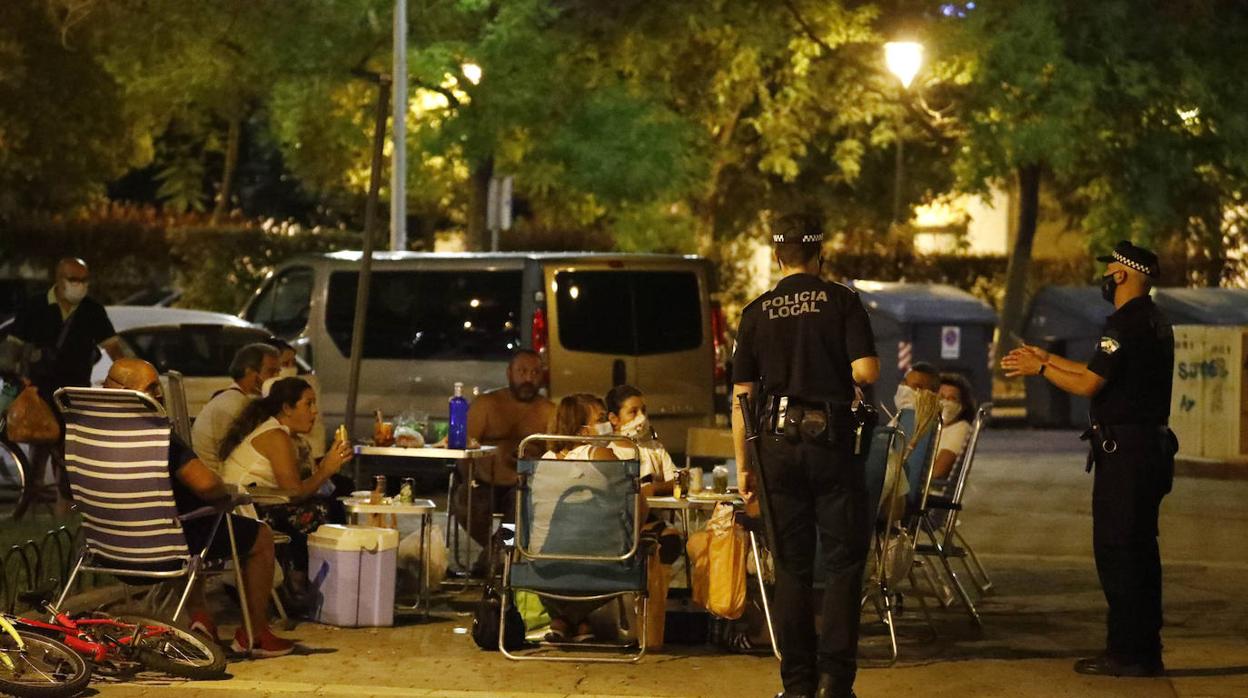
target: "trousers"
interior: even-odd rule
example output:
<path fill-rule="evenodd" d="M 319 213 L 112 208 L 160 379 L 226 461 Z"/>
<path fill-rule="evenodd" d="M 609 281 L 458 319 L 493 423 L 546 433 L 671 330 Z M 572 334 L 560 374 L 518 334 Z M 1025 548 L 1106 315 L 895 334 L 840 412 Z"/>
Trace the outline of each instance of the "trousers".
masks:
<path fill-rule="evenodd" d="M 1160 503 L 1173 485 L 1173 454 L 1165 431 L 1155 426 L 1133 425 L 1113 425 L 1105 428 L 1105 439 L 1094 439 L 1092 455 L 1095 463 L 1093 493 L 1093 543 L 1097 572 L 1108 607 L 1107 620 L 1106 651 L 1115 658 L 1129 663 L 1156 663 L 1161 659 L 1162 599 L 1162 568 L 1157 540 Z"/>
<path fill-rule="evenodd" d="M 774 521 L 776 544 L 776 613 L 781 654 L 781 676 L 786 693 L 813 694 L 820 673 L 831 675 L 838 691 L 848 693 L 856 676 L 861 587 L 870 531 L 863 463 L 853 456 L 853 435 L 835 437 L 831 443 L 788 442 L 782 435 L 766 434 L 759 436 L 768 498 Z M 822 618 L 817 634 L 815 625 L 814 586 L 817 577 L 823 581 L 824 591 L 819 613 Z"/>

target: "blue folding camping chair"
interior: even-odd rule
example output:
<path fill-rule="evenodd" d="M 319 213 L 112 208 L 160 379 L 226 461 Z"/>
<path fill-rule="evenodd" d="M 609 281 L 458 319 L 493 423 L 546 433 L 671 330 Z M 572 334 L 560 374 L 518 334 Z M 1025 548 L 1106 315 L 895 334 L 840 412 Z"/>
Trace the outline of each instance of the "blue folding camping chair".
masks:
<path fill-rule="evenodd" d="M 533 435 L 519 445 L 518 482 L 516 489 L 515 538 L 504 559 L 500 605 L 499 648 L 509 659 L 588 662 L 637 662 L 646 653 L 647 563 L 641 544 L 641 513 L 640 468 L 638 460 L 602 461 L 522 458 L 528 444 L 535 441 L 592 443 L 604 446 L 620 437 L 573 437 L 557 435 Z M 521 652 L 506 648 L 504 634 L 512 593 L 517 590 L 528 590 L 541 598 L 561 602 L 605 602 L 615 599 L 642 598 L 635 652 L 622 657 L 543 654 L 550 647 L 586 649 L 630 649 L 631 642 L 598 644 L 542 643 L 535 651 Z"/>

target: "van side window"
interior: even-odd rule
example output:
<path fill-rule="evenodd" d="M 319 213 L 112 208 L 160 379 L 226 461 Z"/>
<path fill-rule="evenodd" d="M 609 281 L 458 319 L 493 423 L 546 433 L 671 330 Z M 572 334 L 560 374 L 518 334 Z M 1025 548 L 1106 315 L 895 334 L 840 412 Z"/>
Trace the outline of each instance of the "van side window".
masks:
<path fill-rule="evenodd" d="M 634 356 L 652 355 L 697 349 L 703 342 L 700 292 L 697 275 L 691 272 L 645 271 L 568 271 L 556 273 L 559 342 L 567 350 Z"/>
<path fill-rule="evenodd" d="M 519 324 L 522 278 L 521 271 L 373 271 L 371 279 L 364 345 L 364 359 L 500 360 L 508 358 L 521 345 Z M 326 325 L 331 338 L 344 357 L 350 354 L 358 273 L 352 270 L 330 274 L 326 316 Z"/>
<path fill-rule="evenodd" d="M 313 281 L 313 271 L 305 267 L 296 267 L 282 272 L 262 291 L 260 296 L 249 310 L 247 320 L 264 326 L 276 336 L 286 339 L 292 339 L 299 336 L 305 329 L 309 315 Z"/>

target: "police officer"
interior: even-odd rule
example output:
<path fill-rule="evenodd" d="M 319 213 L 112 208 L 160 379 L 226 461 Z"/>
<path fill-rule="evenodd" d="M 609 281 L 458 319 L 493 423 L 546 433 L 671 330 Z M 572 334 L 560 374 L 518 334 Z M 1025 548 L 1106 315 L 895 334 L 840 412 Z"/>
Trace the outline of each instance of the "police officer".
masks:
<path fill-rule="evenodd" d="M 746 393 L 762 408 L 760 452 L 776 539 L 776 604 L 784 697 L 850 698 L 855 677 L 862 576 L 869 538 L 869 518 L 862 460 L 854 457 L 856 440 L 850 407 L 860 386 L 876 381 L 880 369 L 867 314 L 856 292 L 845 286 L 820 279 L 822 236 L 818 223 L 802 216 L 783 220 L 772 238 L 783 279 L 743 309 L 733 360 L 733 433 L 741 492 L 752 497 L 758 485 L 747 470 L 744 420 L 755 417 L 742 414 L 737 396 Z M 816 565 L 825 575 L 821 630 L 816 641 L 812 587 Z M 816 534 L 822 549 L 816 561 Z"/>
<path fill-rule="evenodd" d="M 1095 469 L 1093 489 L 1093 546 L 1098 574 L 1108 605 L 1106 650 L 1099 656 L 1078 660 L 1074 668 L 1078 673 L 1123 676 L 1161 676 L 1164 672 L 1161 654 L 1162 600 L 1162 572 L 1157 540 L 1160 502 L 1171 489 L 1177 440 L 1167 426 L 1170 408 L 1174 351 L 1173 330 L 1168 320 L 1148 294 L 1161 269 L 1154 253 L 1125 241 L 1118 244 L 1110 256 L 1097 258 L 1108 263 L 1101 285 L 1102 295 L 1117 308 L 1108 318 L 1092 359 L 1087 365 L 1024 344 L 1001 361 L 1009 376 L 1039 375 L 1066 392 L 1091 398 L 1091 427 L 1082 437 L 1092 442 L 1087 466 Z"/>

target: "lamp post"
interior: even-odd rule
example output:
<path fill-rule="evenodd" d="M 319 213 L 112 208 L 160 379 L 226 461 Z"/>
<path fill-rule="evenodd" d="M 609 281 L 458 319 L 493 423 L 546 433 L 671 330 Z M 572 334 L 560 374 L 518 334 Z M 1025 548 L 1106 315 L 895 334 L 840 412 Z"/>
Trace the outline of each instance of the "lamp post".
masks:
<path fill-rule="evenodd" d="M 885 60 L 888 70 L 901 82 L 903 91 L 908 90 L 923 62 L 923 45 L 912 41 L 893 41 L 885 44 Z M 904 141 L 901 130 L 902 118 L 899 114 L 896 128 L 897 132 L 894 195 L 893 200 L 892 221 L 895 226 L 901 224 L 902 188 L 904 176 Z"/>

